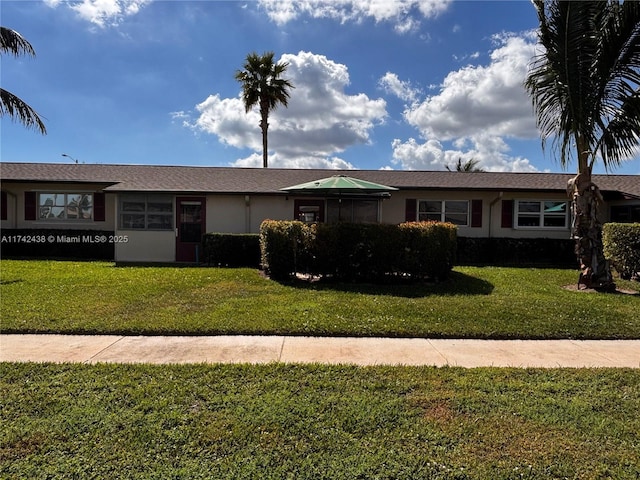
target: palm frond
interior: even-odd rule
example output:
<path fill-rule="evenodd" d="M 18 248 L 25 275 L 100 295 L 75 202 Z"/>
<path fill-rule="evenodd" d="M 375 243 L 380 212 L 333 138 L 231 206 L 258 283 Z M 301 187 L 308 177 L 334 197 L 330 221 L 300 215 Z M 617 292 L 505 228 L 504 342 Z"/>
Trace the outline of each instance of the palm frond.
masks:
<path fill-rule="evenodd" d="M 0 27 L 0 52 L 7 53 L 17 56 L 24 55 L 35 56 L 35 51 L 29 42 L 17 32 L 11 29 L 4 27 Z"/>
<path fill-rule="evenodd" d="M 0 116 L 8 115 L 14 120 L 18 121 L 28 128 L 33 128 L 40 131 L 42 134 L 46 134 L 46 128 L 42 120 L 35 110 L 18 97 L 7 91 L 1 88 L 0 89 Z"/>
<path fill-rule="evenodd" d="M 640 83 L 640 2 L 598 1 L 534 0 L 540 24 L 539 40 L 546 50 L 533 60 L 524 85 L 531 97 L 544 149 L 548 139 L 552 139 L 554 149 L 558 150 L 560 163 L 565 167 L 576 155 L 580 169 L 585 169 L 589 158 L 592 165 L 598 153 L 605 167 L 616 165 L 627 157 L 640 137 L 635 99 Z"/>

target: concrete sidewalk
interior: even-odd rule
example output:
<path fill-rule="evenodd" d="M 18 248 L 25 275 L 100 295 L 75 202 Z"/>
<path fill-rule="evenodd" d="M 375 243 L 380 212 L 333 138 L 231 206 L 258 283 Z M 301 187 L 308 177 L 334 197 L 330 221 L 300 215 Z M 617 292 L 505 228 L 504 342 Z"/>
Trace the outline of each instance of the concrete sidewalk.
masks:
<path fill-rule="evenodd" d="M 18 362 L 145 363 L 269 363 L 274 362 L 373 365 L 420 365 L 478 367 L 485 366 L 508 367 L 619 367 L 640 368 L 640 340 L 615 341 L 535 340 L 483 340 L 392 338 L 297 337 L 287 336 L 136 336 L 34 335 L 8 335 L 0 335 L 0 361 Z"/>

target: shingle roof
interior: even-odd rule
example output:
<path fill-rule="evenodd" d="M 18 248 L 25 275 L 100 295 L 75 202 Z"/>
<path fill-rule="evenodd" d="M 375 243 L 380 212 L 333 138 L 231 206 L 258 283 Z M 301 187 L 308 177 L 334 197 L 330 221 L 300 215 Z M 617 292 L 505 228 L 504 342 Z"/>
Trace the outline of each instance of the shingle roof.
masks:
<path fill-rule="evenodd" d="M 105 184 L 105 191 L 148 191 L 165 192 L 254 194 L 281 193 L 280 188 L 315 180 L 332 175 L 343 174 L 405 190 L 481 190 L 504 191 L 543 191 L 564 192 L 567 182 L 574 174 L 546 173 L 454 172 L 442 171 L 370 170 L 342 170 L 255 168 L 203 167 L 135 165 L 87 164 L 18 163 L 1 162 L 0 167 L 0 177 L 1 181 L 87 183 Z M 603 192 L 618 192 L 640 199 L 640 175 L 594 175 L 594 181 Z"/>

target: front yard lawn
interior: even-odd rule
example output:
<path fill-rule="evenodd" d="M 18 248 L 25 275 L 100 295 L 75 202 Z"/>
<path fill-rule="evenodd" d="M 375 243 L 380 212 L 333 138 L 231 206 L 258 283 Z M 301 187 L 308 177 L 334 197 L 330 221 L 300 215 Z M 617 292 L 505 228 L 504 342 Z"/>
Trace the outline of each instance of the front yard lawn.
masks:
<path fill-rule="evenodd" d="M 6 364 L 0 364 L 0 423 L 0 478 L 105 478 L 300 479 L 492 479 L 637 479 L 640 475 L 640 372 L 626 369 L 564 370 L 474 369 L 419 367 L 367 367 L 303 365 L 98 365 Z"/>
<path fill-rule="evenodd" d="M 264 278 L 257 270 L 165 267 L 118 267 L 105 262 L 23 261 L 1 260 L 0 265 L 0 328 L 3 333 L 146 334 L 151 335 L 266 334 L 487 338 L 640 338 L 640 295 L 602 294 L 568 291 L 561 287 L 577 283 L 577 271 L 556 269 L 456 267 L 448 281 L 437 284 L 368 285 L 297 282 L 283 284 Z M 637 289 L 637 283 L 620 281 L 618 286 Z"/>

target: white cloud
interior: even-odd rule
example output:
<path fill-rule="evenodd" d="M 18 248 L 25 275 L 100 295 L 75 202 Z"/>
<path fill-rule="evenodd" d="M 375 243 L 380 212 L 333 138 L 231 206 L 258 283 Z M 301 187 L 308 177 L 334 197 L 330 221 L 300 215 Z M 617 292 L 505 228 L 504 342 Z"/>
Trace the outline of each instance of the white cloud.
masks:
<path fill-rule="evenodd" d="M 530 139 L 538 136 L 530 100 L 525 93 L 523 84 L 535 47 L 534 36 L 527 34 L 523 36 L 507 35 L 496 36 L 497 47 L 491 52 L 489 66 L 468 66 L 448 74 L 441 85 L 438 93 L 408 107 L 404 113 L 405 120 L 419 131 L 426 143 L 420 144 L 412 138 L 407 141 L 395 140 L 392 145 L 394 162 L 410 169 L 427 168 L 443 168 L 456 162 L 458 158 L 479 160 L 481 168 L 493 171 L 531 171 L 536 170 L 527 159 L 510 156 L 506 138 Z M 451 142 L 456 150 L 446 150 L 441 142 Z"/>
<path fill-rule="evenodd" d="M 452 0 L 329 0 L 259 0 L 260 7 L 264 9 L 270 19 L 279 25 L 283 25 L 302 16 L 307 16 L 313 18 L 331 18 L 341 23 L 354 22 L 359 23 L 365 18 L 369 18 L 377 22 L 392 22 L 397 32 L 404 33 L 417 29 L 420 23 L 419 17 L 431 18 L 436 16 L 447 9 Z"/>
<path fill-rule="evenodd" d="M 269 164 L 271 167 L 300 169 L 330 169 L 351 170 L 356 169 L 354 165 L 337 157 L 324 158 L 314 157 L 307 157 L 285 158 L 278 153 L 269 156 Z M 231 162 L 230 166 L 244 168 L 257 168 L 263 166 L 263 159 L 261 153 L 253 153 L 248 157 Z"/>
<path fill-rule="evenodd" d="M 153 0 L 84 0 L 71 2 L 60 0 L 44 0 L 46 4 L 53 8 L 62 4 L 66 5 L 77 13 L 79 17 L 100 27 L 104 27 L 118 25 L 124 17 L 137 14 L 141 8 Z"/>
<path fill-rule="evenodd" d="M 453 169 L 460 158 L 463 164 L 471 159 L 477 161 L 479 167 L 487 171 L 506 172 L 534 172 L 538 170 L 527 159 L 519 156 L 513 157 L 509 155 L 510 148 L 500 137 L 477 137 L 472 141 L 462 141 L 454 142 L 453 149 L 446 149 L 439 140 L 431 139 L 421 143 L 412 138 L 405 142 L 396 139 L 392 142 L 393 154 L 392 163 L 402 169 L 413 170 L 443 170 L 448 166 Z"/>
<path fill-rule="evenodd" d="M 386 92 L 394 95 L 405 102 L 414 103 L 417 99 L 419 94 L 421 93 L 419 89 L 412 87 L 411 82 L 400 80 L 396 74 L 388 72 L 378 81 L 380 87 Z"/>
<path fill-rule="evenodd" d="M 491 63 L 487 66 L 468 66 L 448 74 L 444 81 L 438 94 L 427 98 L 419 105 L 405 112 L 405 119 L 425 136 L 434 136 L 444 140 L 475 135 L 490 132 L 494 135 L 530 138 L 537 135 L 532 108 L 523 86 L 529 64 L 534 53 L 535 43 L 527 37 L 510 36 L 497 39 L 501 45 L 491 53 Z"/>
<path fill-rule="evenodd" d="M 301 51 L 297 54 L 284 54 L 279 61 L 290 63 L 285 75 L 294 85 L 287 108 L 281 106 L 270 113 L 268 134 L 270 165 L 283 166 L 334 168 L 351 168 L 350 164 L 334 156 L 351 146 L 370 143 L 370 131 L 377 125 L 382 124 L 386 117 L 386 102 L 382 99 L 371 99 L 363 93 L 352 95 L 344 93 L 350 81 L 347 66 L 331 61 L 325 56 Z M 222 143 L 239 148 L 250 148 L 261 156 L 262 140 L 257 107 L 247 114 L 240 96 L 233 98 L 221 98 L 216 93 L 195 107 L 199 116 L 191 125 L 195 130 L 216 135 Z M 240 161 L 242 165 L 255 161 L 255 156 Z"/>

